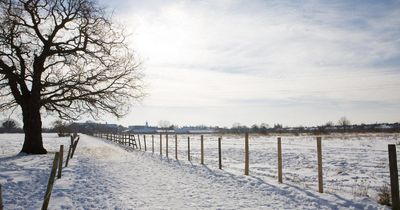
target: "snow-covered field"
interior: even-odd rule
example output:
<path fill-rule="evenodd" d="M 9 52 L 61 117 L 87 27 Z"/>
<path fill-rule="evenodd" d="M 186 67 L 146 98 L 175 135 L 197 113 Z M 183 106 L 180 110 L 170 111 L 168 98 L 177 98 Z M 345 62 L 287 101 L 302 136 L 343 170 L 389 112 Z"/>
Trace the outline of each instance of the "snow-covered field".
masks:
<path fill-rule="evenodd" d="M 218 169 L 217 136 L 209 135 L 205 136 L 205 165 L 200 165 L 200 136 L 191 136 L 192 162 L 187 161 L 187 136 L 179 136 L 178 142 L 179 154 L 179 161 L 174 160 L 175 141 L 171 135 L 169 141 L 169 158 L 165 158 L 165 148 L 163 149 L 163 158 L 159 156 L 159 136 L 155 136 L 155 154 L 151 154 L 151 137 L 147 136 L 147 152 L 143 151 L 143 139 L 141 135 L 142 151 L 133 150 L 99 138 L 82 135 L 75 155 L 68 168 L 64 168 L 63 178 L 56 180 L 48 209 L 383 209 L 387 208 L 376 203 L 377 188 L 389 182 L 387 144 L 399 142 L 400 138 L 398 134 L 331 136 L 323 137 L 323 160 L 325 193 L 321 194 L 317 192 L 316 142 L 314 137 L 282 137 L 284 184 L 277 184 L 277 160 L 276 137 L 250 136 L 250 176 L 243 176 L 244 138 L 241 136 L 222 136 L 223 171 Z M 62 143 L 68 148 L 69 138 L 59 138 L 54 134 L 44 134 L 44 143 L 50 154 L 35 156 L 17 155 L 23 143 L 23 134 L 0 134 L 0 180 L 3 190 L 3 201 L 6 209 L 40 209 L 54 153 Z M 165 147 L 165 136 L 163 136 L 163 146 Z"/>

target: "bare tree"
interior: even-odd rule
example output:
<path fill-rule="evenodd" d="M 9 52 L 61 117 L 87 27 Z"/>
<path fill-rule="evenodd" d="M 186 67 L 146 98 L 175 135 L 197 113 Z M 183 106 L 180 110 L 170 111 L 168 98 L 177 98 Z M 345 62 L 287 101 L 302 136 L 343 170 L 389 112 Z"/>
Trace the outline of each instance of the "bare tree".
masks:
<path fill-rule="evenodd" d="M 70 126 L 71 125 L 66 122 L 62 120 L 57 120 L 52 123 L 53 127 L 53 131 L 54 129 L 58 134 L 61 137 L 68 135 L 69 135 L 70 131 L 71 132 Z"/>
<path fill-rule="evenodd" d="M 328 127 L 333 127 L 334 125 L 335 124 L 331 121 L 329 121 L 323 126 Z"/>
<path fill-rule="evenodd" d="M 350 121 L 344 116 L 345 117 L 341 117 L 338 122 L 338 125 L 341 126 L 342 126 L 344 132 L 345 131 L 346 131 L 347 126 L 351 125 L 350 124 Z"/>
<path fill-rule="evenodd" d="M 18 123 L 13 119 L 8 119 L 4 121 L 3 120 L 2 126 L 5 130 L 6 128 L 6 131 L 10 131 L 17 128 L 18 127 Z"/>
<path fill-rule="evenodd" d="M 0 111 L 20 107 L 23 115 L 23 127 L 25 134 L 25 139 L 21 153 L 42 154 L 47 152 L 43 147 L 41 131 L 42 132 L 41 111 L 55 113 L 62 119 L 70 120 L 78 119 L 80 115 L 85 114 L 96 118 L 105 112 L 120 117 L 127 113 L 133 101 L 140 99 L 143 95 L 141 91 L 141 80 L 142 76 L 139 70 L 139 64 L 131 51 L 127 47 L 122 29 L 113 23 L 105 10 L 97 5 L 93 0 L 0 0 Z"/>

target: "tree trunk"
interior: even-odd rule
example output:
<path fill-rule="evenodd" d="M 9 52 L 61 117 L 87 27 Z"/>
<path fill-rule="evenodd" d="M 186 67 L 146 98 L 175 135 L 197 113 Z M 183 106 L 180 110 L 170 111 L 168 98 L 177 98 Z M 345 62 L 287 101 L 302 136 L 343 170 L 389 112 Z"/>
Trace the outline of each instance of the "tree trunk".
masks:
<path fill-rule="evenodd" d="M 40 110 L 40 106 L 35 106 L 35 104 L 28 104 L 30 105 L 23 106 L 22 109 L 23 117 L 23 121 L 24 125 L 23 128 L 25 135 L 25 137 L 23 147 L 21 151 L 22 153 L 33 154 L 45 154 L 47 153 L 46 148 L 45 150 L 43 146 L 42 135 L 42 126 Z"/>

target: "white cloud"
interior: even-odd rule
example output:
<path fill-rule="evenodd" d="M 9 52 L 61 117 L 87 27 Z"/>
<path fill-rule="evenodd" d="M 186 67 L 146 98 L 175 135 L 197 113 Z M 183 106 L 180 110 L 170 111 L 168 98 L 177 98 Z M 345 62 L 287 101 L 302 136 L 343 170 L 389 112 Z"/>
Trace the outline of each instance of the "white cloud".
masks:
<path fill-rule="evenodd" d="M 377 108 L 372 121 L 393 121 L 400 117 L 397 107 L 392 105 L 400 102 L 400 73 L 398 69 L 400 62 L 386 66 L 381 63 L 400 56 L 399 28 L 392 28 L 400 23 L 400 5 L 387 5 L 380 3 L 367 2 L 360 6 L 346 1 L 322 3 L 318 1 L 302 2 L 260 1 L 187 1 L 145 1 L 131 1 L 116 11 L 117 19 L 122 20 L 134 34 L 131 40 L 131 44 L 145 60 L 145 66 L 150 95 L 139 109 L 154 110 L 158 106 L 158 118 L 184 123 L 191 123 L 203 120 L 207 124 L 220 124 L 229 125 L 234 121 L 250 122 L 277 121 L 293 124 L 314 124 L 332 120 L 346 114 L 360 121 L 372 120 L 364 114 L 370 112 L 372 103 L 380 104 L 381 108 Z M 324 108 L 320 106 L 327 103 L 342 104 L 341 108 L 330 107 Z M 289 116 L 281 115 L 285 119 L 278 119 L 275 113 L 297 113 Z M 308 116 L 318 113 L 319 117 L 311 120 Z M 183 116 L 189 116 L 199 120 L 190 121 Z M 141 116 L 142 121 L 153 115 Z M 279 107 L 285 102 L 284 110 Z M 135 110 L 132 116 L 139 114 Z M 396 113 L 388 114 L 388 110 Z M 221 114 L 221 109 L 227 111 Z M 220 118 L 226 120 L 214 120 Z"/>

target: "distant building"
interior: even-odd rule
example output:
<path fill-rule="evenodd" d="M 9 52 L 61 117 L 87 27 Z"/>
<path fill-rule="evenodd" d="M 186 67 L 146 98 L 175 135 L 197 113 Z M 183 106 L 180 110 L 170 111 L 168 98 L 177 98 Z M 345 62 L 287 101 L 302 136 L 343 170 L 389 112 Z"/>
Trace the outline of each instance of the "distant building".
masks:
<path fill-rule="evenodd" d="M 148 123 L 147 121 L 145 125 L 136 125 L 128 126 L 129 132 L 134 133 L 139 133 L 146 134 L 157 133 L 158 128 L 156 127 L 152 127 L 148 125 Z"/>
<path fill-rule="evenodd" d="M 215 133 L 215 131 L 216 130 L 205 127 L 191 126 L 186 126 L 184 127 L 175 129 L 176 134 L 177 133 L 194 134 L 204 134 Z"/>

